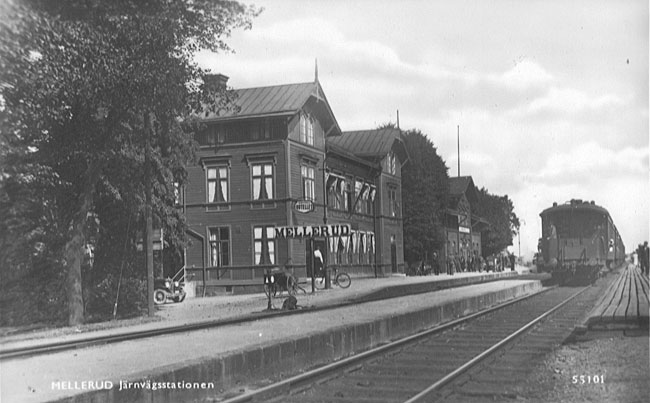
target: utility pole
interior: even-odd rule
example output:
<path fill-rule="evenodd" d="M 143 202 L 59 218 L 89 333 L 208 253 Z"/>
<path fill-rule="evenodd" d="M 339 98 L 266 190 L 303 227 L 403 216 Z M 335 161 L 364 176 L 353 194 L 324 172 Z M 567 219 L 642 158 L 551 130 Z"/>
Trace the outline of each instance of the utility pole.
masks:
<path fill-rule="evenodd" d="M 152 194 L 151 171 L 151 141 L 150 137 L 152 128 L 149 113 L 145 113 L 145 119 L 144 123 L 145 133 L 144 179 L 145 195 L 145 235 L 143 240 L 147 273 L 147 300 L 148 316 L 152 317 L 155 314 L 153 297 L 154 287 L 153 262 L 153 234 L 152 211 Z"/>

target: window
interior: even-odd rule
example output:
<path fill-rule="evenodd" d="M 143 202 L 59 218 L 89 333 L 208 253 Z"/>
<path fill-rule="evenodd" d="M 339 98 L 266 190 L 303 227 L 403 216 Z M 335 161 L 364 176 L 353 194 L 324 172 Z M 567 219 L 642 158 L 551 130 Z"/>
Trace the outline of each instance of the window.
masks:
<path fill-rule="evenodd" d="M 397 199 L 397 189 L 395 188 L 388 188 L 389 215 L 393 217 L 397 217 L 399 213 L 399 207 Z"/>
<path fill-rule="evenodd" d="M 261 265 L 276 264 L 275 254 L 274 226 L 261 226 L 253 228 L 254 242 L 254 265 Z"/>
<path fill-rule="evenodd" d="M 388 173 L 393 174 L 391 175 L 396 175 L 397 172 L 396 167 L 396 159 L 395 155 L 391 150 L 388 154 L 387 160 L 388 168 Z"/>
<path fill-rule="evenodd" d="M 230 265 L 230 232 L 228 227 L 218 227 L 216 228 L 210 228 L 209 232 L 210 264 L 211 267 L 221 267 Z"/>
<path fill-rule="evenodd" d="M 271 138 L 271 120 L 267 119 L 250 124 L 250 131 L 252 140 L 267 140 Z"/>
<path fill-rule="evenodd" d="M 268 200 L 274 198 L 273 185 L 273 163 L 268 163 L 252 164 L 252 174 L 253 200 Z"/>
<path fill-rule="evenodd" d="M 300 114 L 300 141 L 313 146 L 314 145 L 313 124 L 313 120 L 310 116 L 305 114 Z"/>
<path fill-rule="evenodd" d="M 342 209 L 342 196 L 344 188 L 344 184 L 345 180 L 342 176 L 332 173 L 328 173 L 326 182 L 327 190 L 327 201 L 328 207 L 338 210 Z"/>
<path fill-rule="evenodd" d="M 356 204 L 355 207 L 355 211 L 358 213 L 364 213 L 365 202 L 362 199 L 363 182 L 357 181 L 355 181 L 355 191 L 354 196 Z"/>
<path fill-rule="evenodd" d="M 223 166 L 221 167 L 208 167 L 207 172 L 208 196 L 208 203 L 224 203 L 229 201 L 228 171 L 228 167 Z"/>
<path fill-rule="evenodd" d="M 309 116 L 307 123 L 307 144 L 314 145 L 313 125 L 313 119 L 310 117 Z"/>
<path fill-rule="evenodd" d="M 315 191 L 314 172 L 314 168 L 309 166 L 301 165 L 301 171 L 303 190 L 303 195 L 304 199 L 311 200 L 315 200 Z"/>
<path fill-rule="evenodd" d="M 333 209 L 341 209 L 341 195 L 339 190 L 338 190 L 336 185 L 329 187 L 328 190 L 328 207 L 332 208 Z"/>
<path fill-rule="evenodd" d="M 352 197 L 350 189 L 350 183 L 349 181 L 345 181 L 342 186 L 343 186 L 343 210 L 348 211 L 350 211 L 352 203 L 351 197 Z"/>
<path fill-rule="evenodd" d="M 227 134 L 226 129 L 222 126 L 217 126 L 215 129 L 216 132 L 216 136 L 217 144 L 223 144 L 227 142 Z"/>

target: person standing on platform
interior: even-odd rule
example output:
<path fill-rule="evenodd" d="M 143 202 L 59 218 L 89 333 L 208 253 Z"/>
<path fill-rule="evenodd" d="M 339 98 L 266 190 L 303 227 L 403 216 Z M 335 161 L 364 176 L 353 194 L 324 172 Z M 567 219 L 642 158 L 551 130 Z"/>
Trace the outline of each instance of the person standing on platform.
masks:
<path fill-rule="evenodd" d="M 320 250 L 320 246 L 316 246 L 314 253 L 314 265 L 315 263 L 314 272 L 316 277 L 324 277 L 323 269 L 324 265 L 324 262 L 322 254 Z"/>
<path fill-rule="evenodd" d="M 509 256 L 510 262 L 511 271 L 515 271 L 515 255 L 511 253 Z"/>
<path fill-rule="evenodd" d="M 641 261 L 643 265 L 643 269 L 642 270 L 645 274 L 647 277 L 648 273 L 648 269 L 650 266 L 650 249 L 648 249 L 648 241 L 643 242 L 643 258 Z"/>
<path fill-rule="evenodd" d="M 440 270 L 437 252 L 434 252 L 433 255 L 433 261 L 432 263 L 433 267 L 433 271 L 435 275 L 439 275 L 440 274 Z"/>

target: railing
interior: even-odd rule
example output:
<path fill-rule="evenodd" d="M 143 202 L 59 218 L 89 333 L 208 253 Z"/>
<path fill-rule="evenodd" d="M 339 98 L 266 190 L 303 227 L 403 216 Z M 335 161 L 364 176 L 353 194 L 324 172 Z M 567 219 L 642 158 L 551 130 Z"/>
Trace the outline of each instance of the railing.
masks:
<path fill-rule="evenodd" d="M 172 277 L 172 281 L 184 281 L 185 279 L 185 266 L 182 266 Z"/>

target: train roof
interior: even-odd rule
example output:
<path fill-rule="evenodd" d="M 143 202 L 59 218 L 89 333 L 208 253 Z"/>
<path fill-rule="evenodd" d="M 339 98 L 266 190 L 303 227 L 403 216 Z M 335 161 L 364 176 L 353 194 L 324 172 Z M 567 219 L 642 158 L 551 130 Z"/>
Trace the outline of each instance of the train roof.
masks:
<path fill-rule="evenodd" d="M 561 205 L 554 203 L 552 207 L 547 208 L 540 213 L 540 216 L 544 216 L 548 214 L 559 212 L 572 210 L 576 210 L 591 211 L 607 215 L 609 215 L 608 211 L 604 208 L 600 206 L 596 205 L 594 201 L 585 201 L 578 199 L 573 199 Z"/>

